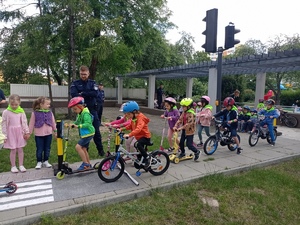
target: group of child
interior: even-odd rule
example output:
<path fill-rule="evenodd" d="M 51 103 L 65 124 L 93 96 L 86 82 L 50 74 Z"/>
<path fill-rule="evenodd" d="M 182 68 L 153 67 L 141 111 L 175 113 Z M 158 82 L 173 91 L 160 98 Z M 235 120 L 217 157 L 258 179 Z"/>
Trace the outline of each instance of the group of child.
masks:
<path fill-rule="evenodd" d="M 56 126 L 54 116 L 50 109 L 50 99 L 44 97 L 40 97 L 33 102 L 33 111 L 31 115 L 29 125 L 27 122 L 25 111 L 20 105 L 21 101 L 19 96 L 13 93 L 8 100 L 8 107 L 3 111 L 2 116 L 1 128 L 2 130 L 1 139 L 3 142 L 3 148 L 10 150 L 11 173 L 26 172 L 26 168 L 24 166 L 24 153 L 23 149 L 26 145 L 31 134 L 34 133 L 36 145 L 36 156 L 37 162 L 36 169 L 39 169 L 43 166 L 50 168 L 52 165 L 48 162 L 49 158 L 53 132 L 56 133 Z M 18 163 L 19 167 L 16 166 L 16 159 L 18 155 Z"/>
<path fill-rule="evenodd" d="M 165 111 L 160 117 L 167 120 L 169 125 L 167 137 L 169 145 L 168 151 L 172 152 L 174 148 L 173 133 L 181 131 L 180 141 L 176 140 L 180 150 L 179 158 L 185 157 L 185 144 L 189 150 L 194 151 L 194 160 L 196 161 L 200 158 L 201 151 L 194 146 L 193 140 L 197 124 L 199 141 L 198 148 L 203 146 L 202 130 L 204 130 L 207 136 L 210 136 L 209 130 L 211 121 L 214 117 L 223 117 L 223 126 L 227 127 L 231 130 L 231 134 L 237 145 L 237 154 L 240 154 L 242 149 L 237 136 L 237 129 L 243 131 L 253 129 L 255 113 L 266 115 L 266 118 L 261 125 L 266 124 L 269 128 L 272 145 L 275 145 L 275 139 L 273 131 L 273 119 L 279 117 L 279 111 L 274 109 L 274 100 L 270 99 L 265 102 L 266 106 L 260 101 L 256 112 L 250 110 L 249 106 L 244 106 L 242 111 L 238 115 L 238 110 L 232 97 L 228 97 L 223 101 L 224 109 L 212 116 L 212 111 L 213 107 L 209 104 L 210 100 L 209 96 L 202 96 L 199 102 L 195 104 L 191 98 L 183 98 L 180 102 L 182 113 L 177 108 L 175 99 L 171 97 L 167 97 L 164 101 Z M 50 109 L 51 102 L 49 98 L 43 97 L 37 98 L 33 103 L 33 109 L 28 126 L 26 115 L 20 105 L 21 101 L 18 95 L 14 94 L 9 97 L 8 107 L 2 112 L 2 132 L 3 148 L 10 149 L 11 172 L 15 173 L 19 172 L 27 172 L 23 164 L 24 158 L 23 148 L 33 132 L 35 136 L 37 166 L 34 168 L 39 169 L 43 166 L 49 168 L 53 166 L 48 162 L 53 134 L 56 138 L 56 125 L 54 116 Z M 136 101 L 129 101 L 121 106 L 120 110 L 125 115 L 114 122 L 104 124 L 110 126 L 123 130 L 124 129 L 132 131 L 124 136 L 126 139 L 126 149 L 131 152 L 135 148 L 139 150 L 144 159 L 144 167 L 147 168 L 151 160 L 143 146 L 150 143 L 151 134 L 148 127 L 149 119 L 144 114 L 139 111 L 140 108 Z M 92 123 L 94 118 L 84 104 L 84 99 L 81 97 L 75 97 L 70 100 L 68 107 L 77 114 L 76 121 L 69 126 L 78 128 L 80 139 L 75 148 L 83 162 L 77 170 L 83 170 L 91 168 L 88 150 L 89 144 L 95 133 L 95 129 Z M 19 159 L 19 169 L 16 165 L 16 158 L 17 154 Z"/>

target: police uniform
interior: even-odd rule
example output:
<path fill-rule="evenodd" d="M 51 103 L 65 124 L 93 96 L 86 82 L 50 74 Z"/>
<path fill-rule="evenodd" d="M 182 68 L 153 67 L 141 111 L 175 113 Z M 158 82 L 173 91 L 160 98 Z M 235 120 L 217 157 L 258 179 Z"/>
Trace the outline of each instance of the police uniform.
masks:
<path fill-rule="evenodd" d="M 97 103 L 98 87 L 95 81 L 90 79 L 89 78 L 86 82 L 80 79 L 72 82 L 70 89 L 70 94 L 72 98 L 80 96 L 84 98 L 85 103 L 90 112 L 93 116 L 94 117 L 93 121 L 93 125 L 95 128 L 94 142 L 95 142 L 99 155 L 104 155 L 104 154 L 101 135 L 99 128 L 100 126 L 100 122 L 97 114 L 97 110 L 98 108 Z"/>

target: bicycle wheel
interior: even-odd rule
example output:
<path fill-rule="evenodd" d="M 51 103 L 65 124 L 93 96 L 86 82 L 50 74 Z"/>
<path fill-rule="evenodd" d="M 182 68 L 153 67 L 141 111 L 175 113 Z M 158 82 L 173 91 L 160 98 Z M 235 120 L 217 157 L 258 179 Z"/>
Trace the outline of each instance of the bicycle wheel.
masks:
<path fill-rule="evenodd" d="M 234 140 L 233 139 L 232 137 L 231 140 L 231 144 L 227 145 L 227 146 L 230 151 L 232 151 L 236 150 L 238 146 Z M 240 144 L 240 137 L 237 133 L 237 137 L 239 141 Z"/>
<path fill-rule="evenodd" d="M 13 183 L 9 183 L 9 184 L 4 187 L 4 188 L 8 188 L 9 190 L 6 191 L 6 193 L 11 194 L 15 193 L 17 189 L 17 185 Z"/>
<path fill-rule="evenodd" d="M 258 142 L 259 138 L 259 134 L 258 130 L 255 130 L 254 132 L 249 135 L 249 137 L 248 142 L 251 147 L 255 146 Z"/>
<path fill-rule="evenodd" d="M 286 116 L 284 119 L 284 124 L 288 127 L 292 128 L 297 127 L 298 123 L 297 119 L 293 116 Z"/>
<path fill-rule="evenodd" d="M 150 154 L 152 158 L 150 166 L 149 171 L 151 174 L 156 176 L 161 175 L 167 171 L 169 167 L 170 163 L 169 155 L 166 152 L 162 151 L 154 151 L 154 152 Z"/>
<path fill-rule="evenodd" d="M 204 144 L 203 149 L 205 153 L 205 154 L 210 155 L 211 155 L 217 150 L 218 144 L 218 143 L 217 139 L 215 135 L 211 136 L 206 140 Z"/>
<path fill-rule="evenodd" d="M 272 142 L 269 131 L 266 136 L 268 136 L 266 138 L 268 143 L 271 144 Z M 273 129 L 274 137 L 275 142 L 277 138 L 277 129 L 273 128 L 275 129 Z"/>
<path fill-rule="evenodd" d="M 117 162 L 116 161 L 116 156 L 109 156 L 101 161 L 98 168 L 98 175 L 101 180 L 108 183 L 117 181 L 123 174 L 124 172 L 125 166 L 122 158 L 119 158 Z M 109 168 L 107 168 L 107 165 L 109 165 Z"/>

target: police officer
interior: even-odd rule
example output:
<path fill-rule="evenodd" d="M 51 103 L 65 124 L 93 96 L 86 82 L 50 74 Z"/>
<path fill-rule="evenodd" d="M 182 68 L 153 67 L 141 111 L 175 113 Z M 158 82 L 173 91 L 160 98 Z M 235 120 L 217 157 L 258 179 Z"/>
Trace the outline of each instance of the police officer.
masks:
<path fill-rule="evenodd" d="M 73 81 L 70 88 L 70 93 L 72 98 L 79 96 L 83 97 L 86 105 L 90 112 L 93 116 L 93 125 L 95 129 L 94 142 L 96 145 L 98 152 L 99 155 L 102 156 L 104 155 L 103 147 L 102 143 L 101 134 L 99 129 L 100 125 L 100 123 L 97 112 L 98 107 L 97 105 L 97 101 L 98 87 L 95 81 L 90 79 L 88 79 L 89 75 L 89 68 L 86 66 L 81 66 L 80 69 L 80 79 Z"/>

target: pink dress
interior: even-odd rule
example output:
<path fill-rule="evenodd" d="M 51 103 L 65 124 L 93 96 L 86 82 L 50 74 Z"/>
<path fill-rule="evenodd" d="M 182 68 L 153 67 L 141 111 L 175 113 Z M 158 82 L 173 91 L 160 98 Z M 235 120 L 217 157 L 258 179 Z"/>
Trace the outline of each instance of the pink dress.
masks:
<path fill-rule="evenodd" d="M 20 148 L 24 147 L 27 143 L 25 139 L 24 138 L 24 134 L 30 133 L 29 132 L 29 130 L 25 113 L 14 113 L 6 109 L 6 110 L 3 111 L 2 118 L 2 131 L 5 137 L 6 141 L 4 144 L 4 148 L 13 149 Z"/>

